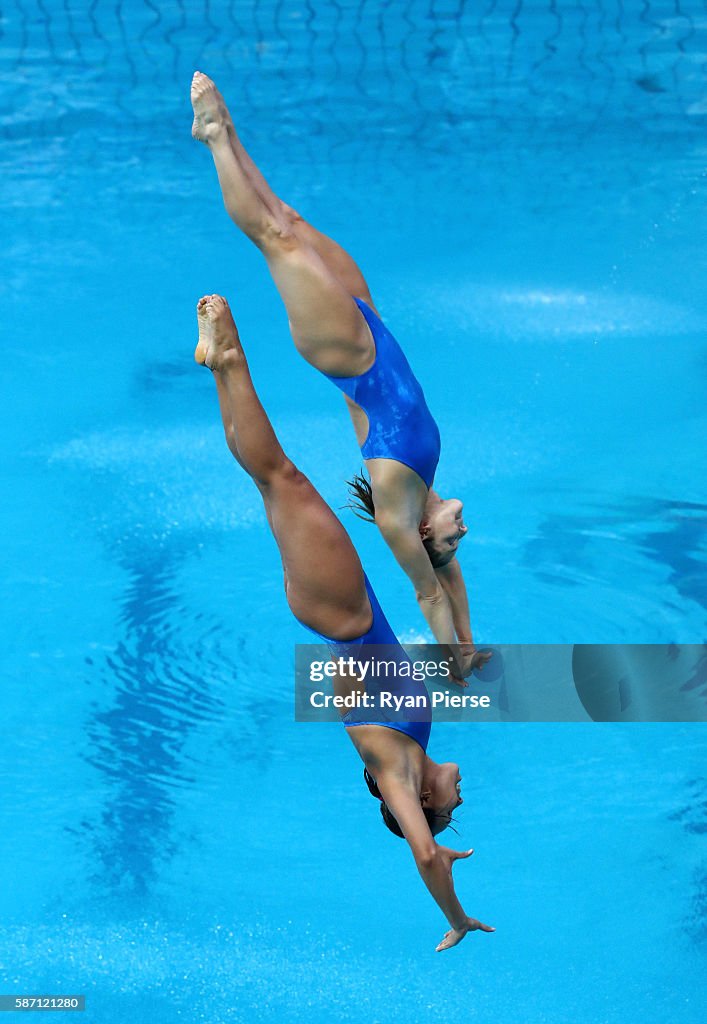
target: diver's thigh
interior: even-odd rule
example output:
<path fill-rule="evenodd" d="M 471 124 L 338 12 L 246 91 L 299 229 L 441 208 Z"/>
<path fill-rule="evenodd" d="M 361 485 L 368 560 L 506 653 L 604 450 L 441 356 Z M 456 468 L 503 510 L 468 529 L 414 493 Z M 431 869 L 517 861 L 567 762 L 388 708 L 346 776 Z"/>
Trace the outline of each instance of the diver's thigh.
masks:
<path fill-rule="evenodd" d="M 301 355 L 320 371 L 336 376 L 355 376 L 365 371 L 376 354 L 368 325 L 353 299 L 313 248 L 301 240 L 294 234 L 290 237 L 277 239 L 264 252 L 271 273 L 285 306 L 294 343 Z"/>
<path fill-rule="evenodd" d="M 361 633 L 367 631 L 370 614 L 362 567 L 357 553 L 344 527 L 307 478 L 296 470 L 290 471 L 269 484 L 266 499 L 269 521 L 280 551 L 287 579 L 287 598 L 294 615 L 312 628 L 327 635 L 335 636 L 343 629 L 350 634 L 352 623 L 362 624 Z"/>

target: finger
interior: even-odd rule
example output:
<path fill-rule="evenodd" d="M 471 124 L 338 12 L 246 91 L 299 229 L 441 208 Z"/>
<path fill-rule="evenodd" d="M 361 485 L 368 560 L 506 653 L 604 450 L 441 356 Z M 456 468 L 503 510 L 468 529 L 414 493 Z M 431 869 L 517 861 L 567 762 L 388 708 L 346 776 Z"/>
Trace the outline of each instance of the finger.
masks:
<path fill-rule="evenodd" d="M 451 937 L 451 933 L 448 933 L 436 948 L 436 951 L 442 951 L 449 948 L 455 944 L 454 940 Z"/>
<path fill-rule="evenodd" d="M 476 921 L 472 927 L 472 930 L 481 930 L 488 933 L 492 933 L 496 931 L 495 927 L 490 926 L 479 921 Z"/>
<path fill-rule="evenodd" d="M 472 848 L 467 851 L 451 851 L 452 855 L 452 859 L 465 859 L 469 857 L 474 853 L 474 849 Z"/>

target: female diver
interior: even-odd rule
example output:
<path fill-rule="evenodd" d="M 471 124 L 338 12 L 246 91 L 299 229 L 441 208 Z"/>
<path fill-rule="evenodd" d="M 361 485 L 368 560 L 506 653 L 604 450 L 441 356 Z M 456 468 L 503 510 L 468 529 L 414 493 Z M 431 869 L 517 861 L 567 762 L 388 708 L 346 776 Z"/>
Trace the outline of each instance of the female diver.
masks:
<path fill-rule="evenodd" d="M 328 644 L 334 658 L 364 644 L 396 645 L 400 659 L 407 658 L 386 620 L 365 575 L 354 547 L 342 524 L 309 481 L 285 455 L 255 391 L 238 333 L 226 300 L 216 295 L 202 297 L 197 306 L 199 337 L 194 359 L 213 371 L 227 443 L 236 460 L 252 478 L 262 497 L 267 519 L 281 554 L 287 603 L 296 618 Z M 459 766 L 451 763 L 437 764 L 425 754 L 430 732 L 430 712 L 424 684 L 405 680 L 418 693 L 425 693 L 423 710 L 394 721 L 372 713 L 343 716 L 348 734 L 365 765 L 365 777 L 371 793 L 381 801 L 381 811 L 388 827 L 408 841 L 421 877 L 451 926 L 436 949 L 441 951 L 459 943 L 469 931 L 494 929 L 465 914 L 454 891 L 452 868 L 455 861 L 469 856 L 474 851 L 458 852 L 437 844 L 433 837 L 449 825 L 452 812 L 461 803 Z"/>
<path fill-rule="evenodd" d="M 374 521 L 414 587 L 418 603 L 438 644 L 460 644 L 454 653 L 458 676 L 467 676 L 491 657 L 490 653 L 474 649 L 466 589 L 455 551 L 468 528 L 463 523 L 461 500 L 443 499 L 431 488 L 441 448 L 438 429 L 402 350 L 378 317 L 365 280 L 355 262 L 339 245 L 313 228 L 275 195 L 242 146 L 223 98 L 209 78 L 197 71 L 190 90 L 194 114 L 192 135 L 207 145 L 213 157 L 227 211 L 236 224 L 262 252 L 285 305 L 294 342 L 301 355 L 343 391 L 371 481 L 357 477 L 351 485 L 357 497 L 356 506 Z"/>

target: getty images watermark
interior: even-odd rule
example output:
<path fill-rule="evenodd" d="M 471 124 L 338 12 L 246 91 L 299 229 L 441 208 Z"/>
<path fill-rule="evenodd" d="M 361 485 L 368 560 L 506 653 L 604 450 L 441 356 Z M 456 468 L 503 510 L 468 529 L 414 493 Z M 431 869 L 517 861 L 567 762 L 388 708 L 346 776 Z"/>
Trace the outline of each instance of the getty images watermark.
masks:
<path fill-rule="evenodd" d="M 332 708 L 338 711 L 362 710 L 387 712 L 389 717 L 404 713 L 407 721 L 411 711 L 442 707 L 455 709 L 468 708 L 491 708 L 491 698 L 488 694 L 466 693 L 452 682 L 452 656 L 422 660 L 401 659 L 397 650 L 393 648 L 398 657 L 386 657 L 387 648 L 375 648 L 375 652 L 364 656 L 341 656 L 327 660 L 313 659 L 308 662 L 308 678 L 311 685 L 329 681 L 339 683 L 339 693 L 314 688 L 309 694 L 309 703 L 313 711 Z M 424 684 L 428 681 L 454 686 L 454 692 L 448 689 L 434 690 L 429 694 L 424 686 L 406 687 L 406 682 Z"/>
<path fill-rule="evenodd" d="M 295 670 L 295 719 L 304 722 L 339 721 L 345 713 L 380 715 L 383 721 L 424 720 L 431 712 L 435 721 L 476 722 L 707 721 L 707 644 L 563 644 L 479 645 L 479 650 L 491 650 L 491 659 L 462 682 L 454 677 L 450 649 L 432 645 L 372 645 L 338 649 L 333 658 L 325 644 L 296 645 Z"/>

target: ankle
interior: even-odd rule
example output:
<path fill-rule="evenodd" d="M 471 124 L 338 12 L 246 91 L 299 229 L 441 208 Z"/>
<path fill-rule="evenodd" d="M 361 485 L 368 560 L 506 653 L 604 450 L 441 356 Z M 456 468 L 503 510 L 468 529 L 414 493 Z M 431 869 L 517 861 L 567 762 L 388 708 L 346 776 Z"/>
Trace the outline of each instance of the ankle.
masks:
<path fill-rule="evenodd" d="M 232 348 L 229 348 L 224 351 L 219 352 L 212 368 L 214 373 L 226 374 L 240 371 L 247 367 L 245 355 L 239 343 Z"/>
<path fill-rule="evenodd" d="M 220 120 L 211 122 L 203 129 L 205 138 L 203 138 L 209 148 L 216 149 L 223 147 L 231 148 L 230 143 L 227 125 L 224 121 Z"/>

